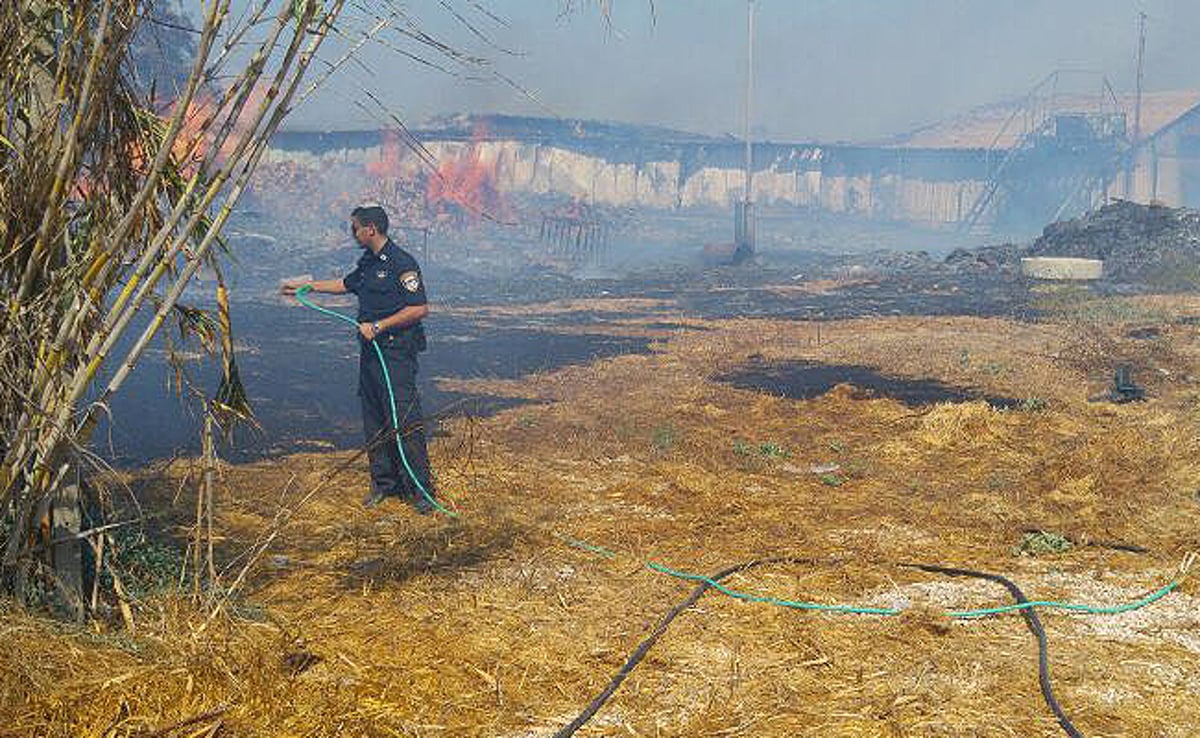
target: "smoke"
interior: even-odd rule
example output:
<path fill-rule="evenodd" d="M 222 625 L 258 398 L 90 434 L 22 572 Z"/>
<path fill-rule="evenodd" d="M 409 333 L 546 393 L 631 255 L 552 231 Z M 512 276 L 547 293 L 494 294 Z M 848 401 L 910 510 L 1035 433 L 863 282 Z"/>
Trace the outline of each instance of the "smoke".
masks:
<path fill-rule="evenodd" d="M 1052 4 L 1030 0 L 910 0 L 901 2 L 758 0 L 756 131 L 780 140 L 860 141 L 886 137 L 999 100 L 1020 96 L 1054 68 L 1091 69 L 1107 73 L 1119 92 L 1132 89 L 1137 10 L 1149 13 L 1146 85 L 1149 90 L 1195 86 L 1192 45 L 1187 29 L 1200 24 L 1200 4 L 1171 0 L 1061 0 Z M 497 45 L 523 53 L 510 55 L 480 42 L 450 15 L 431 8 L 417 18 L 433 33 L 490 60 L 492 67 L 538 95 L 535 103 L 485 69 L 461 70 L 456 78 L 400 59 L 382 49 L 373 49 L 363 61 L 379 74 L 373 79 L 342 77 L 338 92 L 299 112 L 298 123 L 331 128 L 347 122 L 345 99 L 360 82 L 403 111 L 415 123 L 445 111 L 485 111 L 650 123 L 710 134 L 740 131 L 745 11 L 744 0 L 654 3 L 632 0 L 615 3 L 612 29 L 593 10 L 559 17 L 552 4 L 498 0 L 487 5 L 509 25 L 480 21 Z"/>

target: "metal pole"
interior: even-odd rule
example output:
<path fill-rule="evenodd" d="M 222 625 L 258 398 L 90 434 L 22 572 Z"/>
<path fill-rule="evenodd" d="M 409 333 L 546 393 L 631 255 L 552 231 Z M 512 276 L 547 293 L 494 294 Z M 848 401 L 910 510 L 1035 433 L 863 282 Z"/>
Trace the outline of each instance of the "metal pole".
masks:
<path fill-rule="evenodd" d="M 1141 111 L 1145 42 L 1145 23 L 1147 16 L 1145 12 L 1140 12 L 1138 16 L 1139 26 L 1139 35 L 1135 89 L 1134 116 L 1132 136 L 1130 140 L 1131 146 L 1126 166 L 1125 177 L 1124 197 L 1130 200 L 1134 199 L 1134 175 L 1137 164 L 1137 151 L 1141 136 Z"/>
<path fill-rule="evenodd" d="M 1145 38 L 1145 25 L 1147 16 L 1146 12 L 1139 12 L 1139 43 L 1137 61 L 1136 88 L 1133 139 L 1135 145 L 1140 141 L 1141 131 L 1141 112 L 1144 66 Z"/>
<path fill-rule="evenodd" d="M 752 97 L 753 89 L 753 54 L 754 32 L 755 0 L 748 0 L 747 7 L 747 47 L 745 92 L 744 123 L 743 127 L 745 148 L 745 186 L 744 201 L 749 204 L 752 200 L 752 145 L 750 135 Z"/>

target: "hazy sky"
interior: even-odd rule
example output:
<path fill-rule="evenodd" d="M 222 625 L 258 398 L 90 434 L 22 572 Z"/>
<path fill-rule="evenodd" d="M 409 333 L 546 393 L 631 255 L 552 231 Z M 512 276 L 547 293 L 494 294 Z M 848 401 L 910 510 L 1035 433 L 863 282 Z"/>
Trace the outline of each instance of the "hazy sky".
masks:
<path fill-rule="evenodd" d="M 1147 90 L 1200 89 L 1200 45 L 1195 41 L 1200 24 L 1200 0 L 757 0 L 755 128 L 763 135 L 790 140 L 865 140 L 897 133 L 992 102 L 1021 95 L 1054 69 L 1080 70 L 1068 84 L 1088 92 L 1099 89 L 1102 71 L 1119 91 L 1133 91 L 1138 11 L 1148 13 L 1145 85 Z M 372 126 L 368 116 L 348 102 L 370 90 L 412 124 L 444 112 L 491 111 L 651 123 L 706 133 L 739 132 L 746 10 L 744 0 L 614 0 L 613 28 L 606 27 L 594 5 L 563 15 L 563 0 L 413 0 L 403 6 L 433 35 L 489 60 L 496 70 L 537 94 L 543 109 L 500 80 L 470 81 L 425 68 L 380 46 L 362 54 L 370 73 L 357 66 L 339 74 L 328 89 L 294 114 L 290 127 L 327 128 Z M 447 6 L 459 12 L 503 49 L 484 43 L 451 14 Z M 389 32 L 386 43 L 433 58 L 414 43 Z M 488 69 L 469 70 L 443 59 L 442 63 L 468 74 L 492 75 Z M 478 12 L 481 4 L 506 22 L 504 26 Z M 375 9 L 386 7 L 376 0 L 357 0 Z"/>

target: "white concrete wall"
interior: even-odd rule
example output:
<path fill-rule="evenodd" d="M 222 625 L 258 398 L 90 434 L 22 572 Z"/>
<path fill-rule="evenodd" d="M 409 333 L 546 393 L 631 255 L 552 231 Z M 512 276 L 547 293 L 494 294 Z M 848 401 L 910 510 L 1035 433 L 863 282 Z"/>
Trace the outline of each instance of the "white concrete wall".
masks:
<path fill-rule="evenodd" d="M 681 164 L 676 161 L 650 161 L 639 165 L 615 162 L 558 147 L 513 141 L 488 141 L 474 144 L 480 161 L 495 167 L 497 188 L 502 192 L 569 195 L 604 204 L 672 209 L 682 207 L 728 207 L 743 196 L 744 178 L 741 168 L 702 167 L 680 182 Z M 824 174 L 819 168 L 820 150 L 816 149 L 811 162 L 796 172 L 783 165 L 754 173 L 754 199 L 761 204 L 812 207 L 873 218 L 936 225 L 956 222 L 985 185 L 979 181 L 927 181 L 894 174 L 846 176 Z M 339 164 L 363 166 L 383 159 L 384 146 L 339 150 L 319 155 L 296 151 L 267 150 L 266 161 L 292 161 L 306 165 Z M 466 156 L 472 143 L 435 141 L 424 144 L 437 160 Z M 421 163 L 407 150 L 399 158 L 399 173 L 416 175 Z"/>

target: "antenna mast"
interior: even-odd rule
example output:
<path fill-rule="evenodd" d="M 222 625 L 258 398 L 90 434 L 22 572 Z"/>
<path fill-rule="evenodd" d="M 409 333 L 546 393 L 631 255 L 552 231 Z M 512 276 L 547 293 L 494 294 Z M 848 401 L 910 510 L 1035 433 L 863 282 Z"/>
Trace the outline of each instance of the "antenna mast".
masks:
<path fill-rule="evenodd" d="M 1139 41 L 1137 59 L 1136 88 L 1133 136 L 1132 141 L 1135 146 L 1140 141 L 1141 133 L 1141 114 L 1144 66 L 1145 40 L 1145 28 L 1147 16 L 1146 12 L 1139 12 Z"/>
<path fill-rule="evenodd" d="M 1130 148 L 1125 162 L 1124 183 L 1124 198 L 1134 200 L 1134 175 L 1136 167 L 1137 152 L 1141 136 L 1141 113 L 1145 42 L 1145 25 L 1147 16 L 1145 12 L 1139 12 L 1138 18 L 1139 32 L 1135 88 L 1134 116 L 1132 133 L 1130 137 Z"/>
<path fill-rule="evenodd" d="M 744 191 L 742 201 L 735 203 L 734 245 L 733 262 L 737 263 L 753 255 L 756 241 L 755 224 L 752 201 L 753 195 L 753 153 L 750 132 L 752 99 L 753 95 L 753 56 L 755 0 L 747 0 L 747 40 L 743 134 L 745 150 Z"/>
<path fill-rule="evenodd" d="M 752 99 L 754 78 L 753 73 L 754 68 L 753 59 L 755 0 L 748 0 L 747 7 L 747 48 L 745 86 L 745 99 L 743 128 L 745 148 L 745 188 L 744 201 L 748 204 L 752 202 L 752 179 L 753 175 L 752 154 L 752 144 L 750 135 Z"/>

